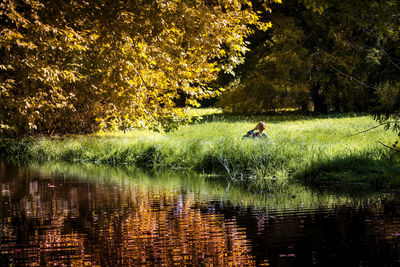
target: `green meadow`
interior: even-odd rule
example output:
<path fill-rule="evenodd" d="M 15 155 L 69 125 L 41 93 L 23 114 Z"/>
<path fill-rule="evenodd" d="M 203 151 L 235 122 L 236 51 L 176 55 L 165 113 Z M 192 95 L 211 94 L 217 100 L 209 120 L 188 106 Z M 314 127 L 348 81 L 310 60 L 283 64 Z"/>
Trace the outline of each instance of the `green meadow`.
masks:
<path fill-rule="evenodd" d="M 400 163 L 397 155 L 382 144 L 392 144 L 396 139 L 396 133 L 381 127 L 372 128 L 378 124 L 370 116 L 353 114 L 324 116 L 282 115 L 255 117 L 225 115 L 215 109 L 192 110 L 190 116 L 197 117 L 197 122 L 181 127 L 177 130 L 169 133 L 162 133 L 141 129 L 128 132 L 111 132 L 88 135 L 74 135 L 50 137 L 31 137 L 17 140 L 13 139 L 3 139 L 0 144 L 0 155 L 9 160 L 23 162 L 40 162 L 55 161 L 73 163 L 107 164 L 113 166 L 137 166 L 149 169 L 191 170 L 204 174 L 210 179 L 223 179 L 242 186 L 251 191 L 263 191 L 293 183 L 301 183 L 305 185 L 335 189 L 347 188 L 384 190 L 400 188 Z M 269 140 L 251 139 L 242 139 L 242 136 L 260 120 L 266 122 Z"/>

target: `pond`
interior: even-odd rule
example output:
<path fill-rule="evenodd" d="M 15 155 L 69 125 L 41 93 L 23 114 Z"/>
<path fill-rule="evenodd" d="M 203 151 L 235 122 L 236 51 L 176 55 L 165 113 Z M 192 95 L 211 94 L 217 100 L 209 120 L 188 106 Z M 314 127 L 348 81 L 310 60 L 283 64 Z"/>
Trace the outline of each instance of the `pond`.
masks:
<path fill-rule="evenodd" d="M 57 163 L 24 167 L 0 163 L 1 200 L 0 205 L 0 265 L 11 266 L 61 265 L 74 266 L 156 265 L 247 266 L 339 266 L 392 266 L 400 264 L 400 200 L 397 194 L 368 194 L 360 196 L 314 191 L 300 186 L 262 193 L 254 194 L 227 184 L 213 182 L 208 178 L 192 173 L 155 172 L 146 173 L 134 168 L 116 168 L 88 165 L 69 165 Z"/>

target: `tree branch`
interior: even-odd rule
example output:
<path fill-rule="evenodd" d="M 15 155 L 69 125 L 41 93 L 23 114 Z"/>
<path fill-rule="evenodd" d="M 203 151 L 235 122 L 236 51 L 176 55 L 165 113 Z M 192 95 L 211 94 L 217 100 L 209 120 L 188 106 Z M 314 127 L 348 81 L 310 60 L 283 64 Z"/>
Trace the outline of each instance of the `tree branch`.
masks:
<path fill-rule="evenodd" d="M 368 88 L 370 88 L 374 90 L 377 90 L 377 88 L 369 85 L 357 79 L 356 78 L 341 71 L 328 62 L 325 62 L 328 66 L 340 74 L 350 79 L 351 80 L 353 80 L 362 85 Z"/>
<path fill-rule="evenodd" d="M 369 128 L 365 130 L 357 132 L 357 133 L 346 136 L 346 137 L 350 137 L 358 135 L 372 130 L 385 125 L 390 125 L 392 123 L 396 123 L 396 121 L 386 121 L 388 122 L 381 123 L 375 126 Z"/>
<path fill-rule="evenodd" d="M 375 45 L 387 56 L 390 63 L 392 63 L 392 65 L 393 65 L 398 69 L 400 70 L 400 66 L 392 60 L 392 58 L 386 51 L 383 47 L 377 44 Z"/>
<path fill-rule="evenodd" d="M 379 143 L 385 147 L 389 148 L 390 149 L 395 151 L 396 152 L 400 152 L 400 150 L 396 149 L 393 147 L 389 146 L 385 144 L 380 141 L 377 142 Z"/>

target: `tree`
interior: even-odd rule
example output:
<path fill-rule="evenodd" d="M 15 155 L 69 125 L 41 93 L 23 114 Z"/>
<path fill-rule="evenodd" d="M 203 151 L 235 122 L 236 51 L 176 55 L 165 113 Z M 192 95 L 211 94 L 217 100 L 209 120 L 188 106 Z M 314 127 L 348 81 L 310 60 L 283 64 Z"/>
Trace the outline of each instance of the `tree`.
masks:
<path fill-rule="evenodd" d="M 356 38 L 364 40 L 363 44 L 358 46 L 359 50 L 364 51 L 365 60 L 364 69 L 364 79 L 358 79 L 362 73 L 356 76 L 343 70 L 334 69 L 336 72 L 362 87 L 367 89 L 374 94 L 372 110 L 377 120 L 388 128 L 393 128 L 398 131 L 400 136 L 400 78 L 399 74 L 400 68 L 400 3 L 399 1 L 386 0 L 378 1 L 374 0 L 362 1 L 342 1 L 312 0 L 303 0 L 306 6 L 312 9 L 322 15 L 332 9 L 334 9 L 343 14 L 341 21 L 352 25 L 360 33 L 347 36 L 344 40 L 350 45 L 354 46 Z M 399 150 L 399 142 L 396 142 L 394 146 Z"/>
<path fill-rule="evenodd" d="M 189 0 L 157 0 L 91 1 L 75 0 L 61 1 L 39 0 L 5 0 L 0 5 L 0 59 L 0 127 L 5 131 L 18 135 L 39 131 L 72 132 L 91 132 L 110 127 L 130 128 L 139 126 L 168 127 L 179 121 L 182 110 L 175 107 L 174 100 L 180 91 L 188 96 L 185 104 L 196 105 L 198 99 L 217 95 L 218 91 L 208 87 L 208 83 L 216 78 L 220 70 L 231 72 L 234 67 L 241 62 L 246 49 L 245 37 L 253 32 L 251 25 L 263 30 L 270 26 L 261 21 L 248 0 L 221 0 L 215 1 Z"/>
<path fill-rule="evenodd" d="M 259 42 L 248 55 L 245 64 L 238 69 L 240 69 L 238 77 L 231 83 L 226 93 L 221 96 L 218 105 L 222 106 L 228 112 L 252 114 L 261 114 L 273 111 L 282 108 L 297 108 L 306 109 L 309 101 L 308 92 L 308 80 L 310 75 L 311 63 L 308 49 L 303 46 L 303 43 L 306 38 L 304 32 L 296 23 L 294 18 L 281 13 L 275 13 L 271 19 L 273 27 L 268 34 L 267 40 Z"/>
<path fill-rule="evenodd" d="M 260 33 L 248 39 L 253 45 L 253 51 L 247 54 L 245 64 L 238 67 L 237 75 L 227 93 L 221 97 L 220 104 L 227 110 L 236 112 L 259 113 L 284 108 L 306 109 L 309 103 L 313 104 L 313 111 L 325 113 L 333 111 L 337 112 L 354 111 L 367 111 L 371 103 L 371 99 L 375 97 L 372 91 L 346 77 L 342 73 L 356 77 L 362 82 L 366 82 L 374 68 L 365 60 L 370 53 L 364 47 L 369 40 L 352 18 L 354 9 L 348 10 L 348 4 L 331 5 L 329 1 L 325 4 L 315 1 L 315 6 L 296 0 L 287 0 L 281 5 L 272 5 L 273 13 L 264 13 L 264 19 L 272 21 L 273 27 L 266 33 Z M 244 95 L 250 95 L 250 99 L 245 99 Z"/>

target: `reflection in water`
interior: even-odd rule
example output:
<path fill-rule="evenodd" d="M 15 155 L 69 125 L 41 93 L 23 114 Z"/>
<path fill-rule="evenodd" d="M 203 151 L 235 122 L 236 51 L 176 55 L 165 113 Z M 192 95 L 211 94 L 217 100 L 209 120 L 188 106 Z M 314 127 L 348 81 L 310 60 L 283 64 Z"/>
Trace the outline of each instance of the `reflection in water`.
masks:
<path fill-rule="evenodd" d="M 267 196 L 258 196 L 250 202 L 249 195 L 233 188 L 230 195 L 216 184 L 210 184 L 197 177 L 193 180 L 170 175 L 159 175 L 151 179 L 142 173 L 134 171 L 129 174 L 118 169 L 91 167 L 89 171 L 82 167 L 57 167 L 51 170 L 19 168 L 0 164 L 1 199 L 0 206 L 0 263 L 7 265 L 99 265 L 103 266 L 124 265 L 230 265 L 251 266 L 255 265 L 304 266 L 315 264 L 323 266 L 334 266 L 340 264 L 356 266 L 390 266 L 400 262 L 400 223 L 396 196 L 375 196 L 370 200 L 354 199 L 348 197 L 318 196 L 309 192 L 299 190 L 271 197 L 279 200 L 279 205 Z"/>
<path fill-rule="evenodd" d="M 1 239 L 2 261 L 15 264 L 53 264 L 92 265 L 99 264 L 103 266 L 118 265 L 158 264 L 235 265 L 254 265 L 254 258 L 249 254 L 250 248 L 244 230 L 238 227 L 235 219 L 225 220 L 223 216 L 214 212 L 202 213 L 193 193 L 181 193 L 178 187 L 176 191 L 148 190 L 142 187 L 130 187 L 126 188 L 98 183 L 87 183 L 74 179 L 70 180 L 52 176 L 39 177 L 26 170 L 10 169 L 3 169 L 1 215 Z"/>

